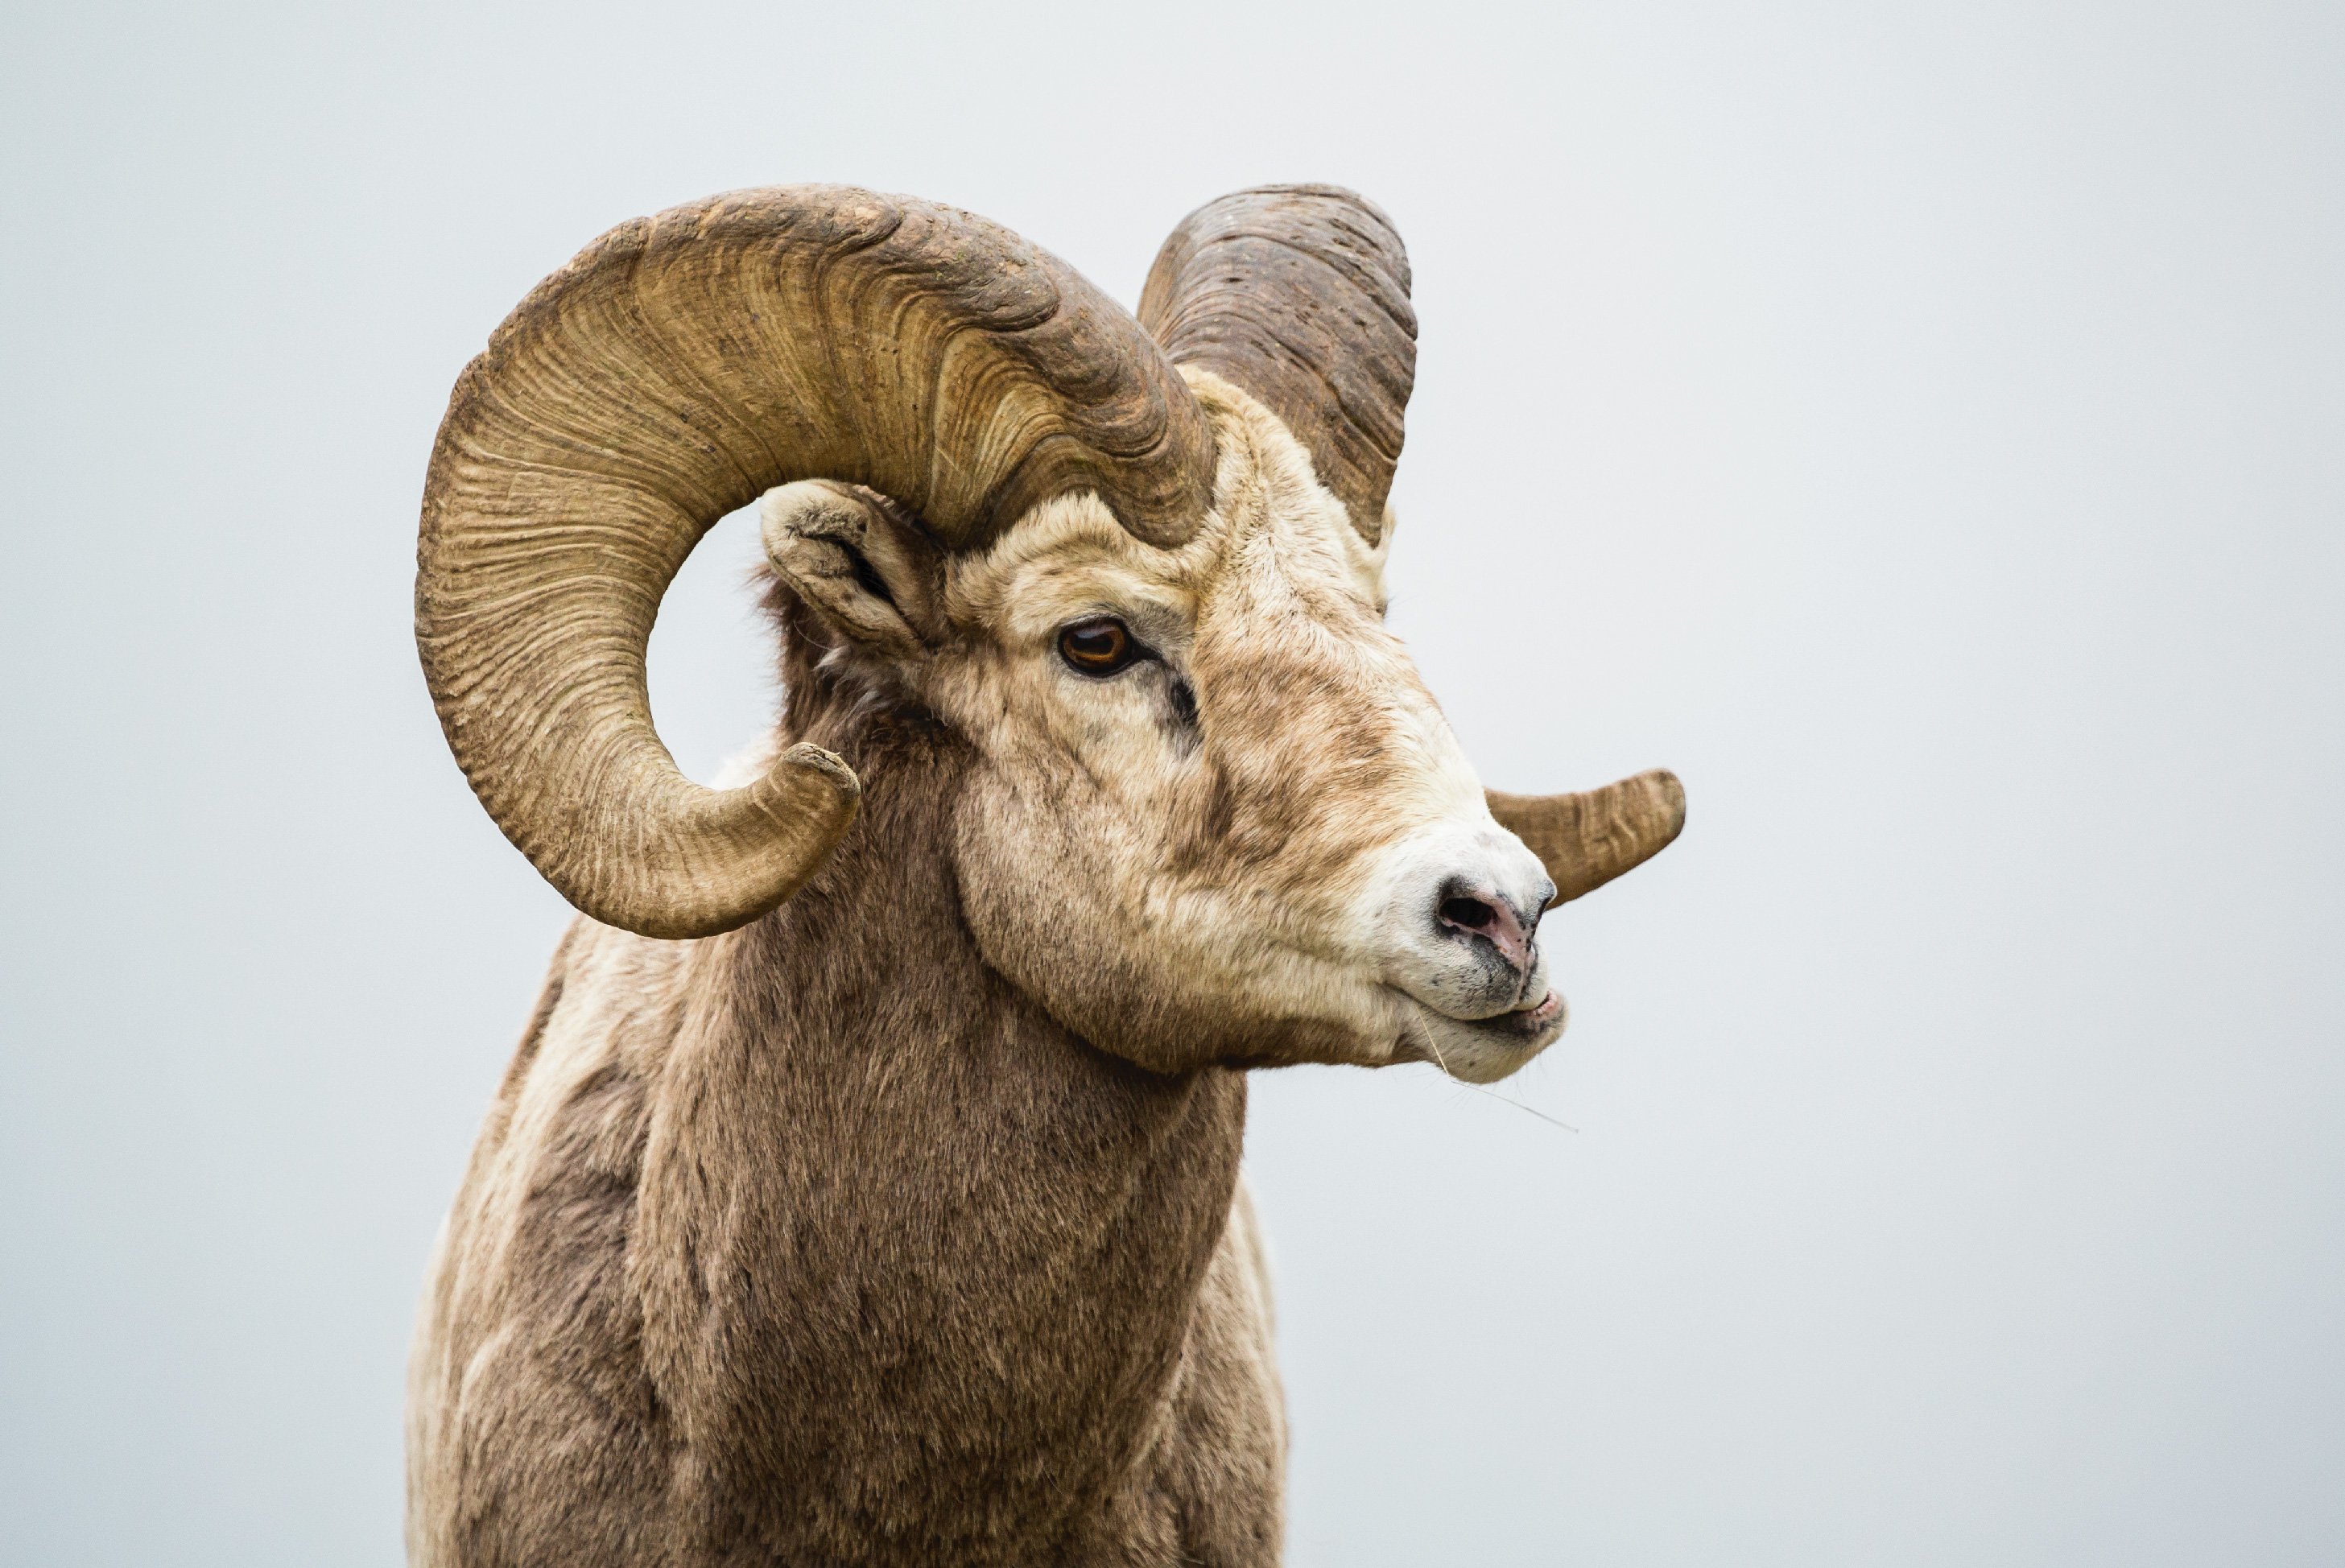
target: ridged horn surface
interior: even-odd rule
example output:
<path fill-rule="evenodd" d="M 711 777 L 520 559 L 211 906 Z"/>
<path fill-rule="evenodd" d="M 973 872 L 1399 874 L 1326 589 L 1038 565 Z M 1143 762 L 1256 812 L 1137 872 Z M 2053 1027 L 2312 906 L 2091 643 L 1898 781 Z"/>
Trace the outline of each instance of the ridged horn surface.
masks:
<path fill-rule="evenodd" d="M 800 186 L 722 195 L 614 228 L 527 296 L 458 379 L 429 465 L 419 542 L 415 622 L 424 671 L 451 748 L 491 816 L 564 897 L 594 918 L 652 936 L 704 936 L 741 925 L 784 900 L 811 875 L 853 819 L 859 786 L 843 761 L 807 745 L 790 749 L 756 784 L 719 793 L 684 778 L 654 732 L 644 654 L 662 593 L 711 524 L 774 486 L 814 477 L 865 485 L 907 506 L 949 549 L 981 545 L 1041 499 L 1092 490 L 1137 537 L 1163 545 L 1185 539 L 1211 504 L 1212 437 L 1185 386 L 1134 319 L 1060 261 L 986 220 L 947 207 L 845 187 Z"/>
<path fill-rule="evenodd" d="M 1651 770 L 1592 791 L 1554 795 L 1521 795 L 1485 791 L 1491 814 L 1538 856 L 1558 890 L 1548 907 L 1579 897 L 1651 858 L 1678 836 L 1685 821 L 1686 799 L 1680 781 L 1667 770 Z"/>
<path fill-rule="evenodd" d="M 1311 454 L 1320 481 L 1345 504 L 1355 527 L 1372 546 L 1382 537 L 1386 501 L 1403 442 L 1405 410 L 1413 386 L 1416 329 L 1406 249 L 1381 210 L 1352 191 L 1328 186 L 1286 185 L 1252 188 L 1222 197 L 1190 214 L 1163 244 L 1144 286 L 1138 315 L 1175 364 L 1206 369 L 1245 389 L 1271 409 Z"/>

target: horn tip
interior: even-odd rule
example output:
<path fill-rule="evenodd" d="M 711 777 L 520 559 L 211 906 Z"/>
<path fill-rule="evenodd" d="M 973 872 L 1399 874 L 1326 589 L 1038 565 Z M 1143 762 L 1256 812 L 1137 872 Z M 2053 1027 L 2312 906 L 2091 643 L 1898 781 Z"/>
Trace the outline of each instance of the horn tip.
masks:
<path fill-rule="evenodd" d="M 810 743 L 800 742 L 789 747 L 778 757 L 768 776 L 777 780 L 786 772 L 828 785 L 844 804 L 858 803 L 863 789 L 858 776 L 846 761 L 836 754 Z"/>
<path fill-rule="evenodd" d="M 1687 815 L 1687 796 L 1680 779 L 1671 770 L 1658 767 L 1638 775 L 1639 780 L 1656 799 L 1666 824 L 1666 830 L 1660 838 L 1660 846 L 1673 842 L 1682 831 Z"/>
<path fill-rule="evenodd" d="M 649 937 L 670 940 L 711 937 L 739 928 L 787 902 L 821 870 L 858 815 L 862 789 L 858 776 L 840 756 L 818 746 L 800 742 L 781 753 L 759 780 L 736 792 L 700 792 L 700 797 L 726 820 L 720 832 L 732 846 L 733 880 L 708 889 L 633 887 L 617 897 L 578 895 L 557 884 L 576 906 L 602 922 Z"/>

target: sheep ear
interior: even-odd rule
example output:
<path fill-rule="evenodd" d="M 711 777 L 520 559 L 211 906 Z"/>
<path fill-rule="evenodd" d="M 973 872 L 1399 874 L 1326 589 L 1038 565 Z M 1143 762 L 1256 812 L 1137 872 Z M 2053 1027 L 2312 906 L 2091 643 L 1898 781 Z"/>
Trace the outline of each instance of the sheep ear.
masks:
<path fill-rule="evenodd" d="M 937 642 L 942 627 L 936 605 L 942 575 L 942 552 L 898 506 L 875 491 L 827 481 L 806 481 L 767 491 L 760 504 L 763 545 L 773 571 L 828 623 L 854 641 L 904 660 L 919 657 Z"/>

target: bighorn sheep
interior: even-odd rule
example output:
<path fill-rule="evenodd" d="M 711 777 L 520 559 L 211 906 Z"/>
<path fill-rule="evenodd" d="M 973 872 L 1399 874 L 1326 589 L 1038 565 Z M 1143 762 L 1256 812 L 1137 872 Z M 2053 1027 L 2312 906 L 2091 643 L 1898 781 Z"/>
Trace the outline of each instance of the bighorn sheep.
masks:
<path fill-rule="evenodd" d="M 1057 259 L 959 210 L 833 187 L 722 196 L 615 228 L 527 296 L 459 379 L 431 460 L 418 550 L 417 638 L 447 741 L 485 808 L 582 916 L 563 940 L 436 1249 L 411 1372 L 409 1550 L 419 1565 L 1259 1564 L 1279 1558 L 1284 1431 L 1261 1249 L 1239 1169 L 1248 1067 L 1427 1061 L 1477 1082 L 1519 1068 L 1563 1027 L 1536 930 L 1541 910 L 1638 865 L 1677 834 L 1684 797 L 1663 772 L 1575 796 L 1487 795 L 1382 617 L 1390 481 L 1415 362 L 1406 254 L 1382 213 L 1348 191 L 1285 186 L 1238 193 L 1193 213 L 1162 248 L 1134 319 Z M 738 788 L 704 789 L 681 775 L 653 731 L 643 659 L 663 590 L 714 520 L 760 496 L 786 698 L 773 744 Z"/>

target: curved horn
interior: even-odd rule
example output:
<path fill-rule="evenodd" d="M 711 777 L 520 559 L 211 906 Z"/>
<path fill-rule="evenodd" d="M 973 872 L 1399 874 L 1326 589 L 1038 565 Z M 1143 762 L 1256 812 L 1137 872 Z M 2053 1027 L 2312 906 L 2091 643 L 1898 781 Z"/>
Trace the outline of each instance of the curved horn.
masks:
<path fill-rule="evenodd" d="M 1319 479 L 1345 506 L 1355 527 L 1373 547 L 1382 538 L 1386 501 L 1403 440 L 1405 410 L 1413 385 L 1416 331 L 1406 250 L 1387 217 L 1366 199 L 1337 187 L 1294 185 L 1256 187 L 1223 197 L 1189 215 L 1163 244 L 1143 288 L 1138 316 L 1177 365 L 1196 365 L 1236 384 L 1264 403 L 1311 453 Z"/>
<path fill-rule="evenodd" d="M 1681 783 L 1667 770 L 1651 770 L 1593 791 L 1537 797 L 1485 791 L 1491 814 L 1538 856 L 1558 890 L 1548 907 L 1579 897 L 1651 858 L 1677 837 L 1685 823 L 1686 801 Z"/>
<path fill-rule="evenodd" d="M 981 544 L 1041 499 L 1094 490 L 1135 535 L 1159 544 L 1185 539 L 1210 505 L 1212 437 L 1189 391 L 1132 318 L 1065 265 L 985 220 L 946 207 L 844 187 L 805 187 L 723 195 L 614 228 L 524 298 L 458 379 L 431 457 L 421 511 L 415 617 L 423 667 L 451 748 L 491 816 L 564 897 L 595 918 L 655 937 L 708 935 L 741 925 L 784 900 L 815 871 L 853 818 L 859 789 L 844 762 L 810 745 L 791 748 L 751 787 L 711 792 L 683 777 L 654 731 L 644 675 L 645 645 L 665 587 L 709 525 L 773 486 L 812 477 L 863 484 L 902 502 L 949 548 Z"/>

